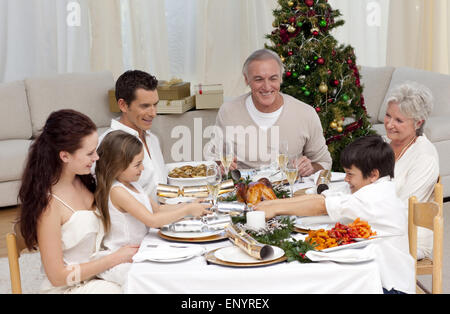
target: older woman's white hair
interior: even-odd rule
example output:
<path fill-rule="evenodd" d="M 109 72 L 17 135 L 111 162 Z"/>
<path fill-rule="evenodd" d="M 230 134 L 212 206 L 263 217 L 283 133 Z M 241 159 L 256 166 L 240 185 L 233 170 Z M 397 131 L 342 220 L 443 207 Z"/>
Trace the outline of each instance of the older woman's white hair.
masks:
<path fill-rule="evenodd" d="M 416 129 L 417 136 L 423 135 L 424 125 L 433 110 L 433 97 L 430 89 L 425 86 L 415 82 L 406 82 L 398 86 L 391 91 L 387 99 L 387 105 L 394 104 L 394 103 L 398 105 L 401 112 L 406 116 L 413 119 L 415 122 L 423 121 L 420 127 Z"/>

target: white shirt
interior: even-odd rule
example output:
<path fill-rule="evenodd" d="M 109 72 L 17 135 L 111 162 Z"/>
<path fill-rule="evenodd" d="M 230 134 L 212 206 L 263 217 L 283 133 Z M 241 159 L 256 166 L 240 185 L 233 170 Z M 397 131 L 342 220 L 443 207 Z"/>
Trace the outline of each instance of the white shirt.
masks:
<path fill-rule="evenodd" d="M 150 154 L 150 156 L 144 147 L 144 158 L 143 162 L 144 170 L 143 170 L 138 183 L 149 197 L 156 201 L 157 199 L 157 188 L 158 184 L 167 184 L 167 178 L 168 174 L 165 165 L 158 138 L 149 131 L 146 131 L 146 141 Z M 103 134 L 99 138 L 99 145 L 107 134 L 113 131 L 121 130 L 135 136 L 140 140 L 139 135 L 137 131 L 123 124 L 117 120 L 111 120 L 111 127 Z"/>
<path fill-rule="evenodd" d="M 415 143 L 411 145 L 400 159 L 396 162 L 394 172 L 397 194 L 407 207 L 410 196 L 415 196 L 419 202 L 427 202 L 434 199 L 434 187 L 437 182 L 439 174 L 439 157 L 435 146 L 424 135 L 418 137 Z M 427 257 L 432 258 L 433 236 L 433 231 L 420 227 L 418 229 L 418 247 L 417 254 L 418 260 Z M 388 138 L 386 142 L 391 142 Z"/>
<path fill-rule="evenodd" d="M 415 264 L 413 258 L 409 253 L 407 209 L 404 203 L 397 197 L 395 190 L 395 183 L 388 177 L 383 177 L 375 182 L 364 187 L 352 194 L 341 192 L 326 191 L 322 193 L 326 196 L 326 209 L 331 219 L 345 224 L 353 221 L 357 218 L 368 222 L 378 235 L 401 235 L 390 238 L 380 239 L 372 245 L 376 245 L 377 255 L 376 260 L 380 268 L 380 273 L 383 287 L 389 290 L 394 289 L 408 293 L 415 293 Z"/>
<path fill-rule="evenodd" d="M 130 214 L 119 211 L 112 203 L 109 196 L 108 205 L 111 223 L 111 228 L 103 240 L 103 244 L 105 248 L 112 252 L 117 250 L 123 246 L 128 245 L 140 245 L 143 239 L 149 230 L 144 223 L 140 221 Z M 138 183 L 131 183 L 133 186 L 139 193 L 134 192 L 118 181 L 115 181 L 112 185 L 111 190 L 116 187 L 120 187 L 125 189 L 129 193 L 147 209 L 151 213 L 153 213 L 151 204 L 149 199 Z"/>
<path fill-rule="evenodd" d="M 255 106 L 251 94 L 246 100 L 245 104 L 248 111 L 251 117 L 256 124 L 262 129 L 266 131 L 274 125 L 278 119 L 283 109 L 283 105 L 281 108 L 274 112 L 270 113 L 264 113 L 259 111 Z"/>

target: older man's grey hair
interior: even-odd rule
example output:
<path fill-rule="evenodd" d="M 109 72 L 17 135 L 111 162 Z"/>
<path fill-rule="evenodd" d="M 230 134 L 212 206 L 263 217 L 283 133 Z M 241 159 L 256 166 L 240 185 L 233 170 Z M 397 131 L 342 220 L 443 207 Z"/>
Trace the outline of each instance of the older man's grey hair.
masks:
<path fill-rule="evenodd" d="M 425 122 L 433 111 L 433 98 L 432 93 L 429 88 L 416 82 L 412 82 L 408 81 L 396 87 L 390 92 L 386 103 L 389 105 L 394 103 L 398 105 L 401 112 L 408 117 L 414 119 L 415 124 L 420 121 L 425 121 L 416 131 L 417 136 L 423 135 Z"/>
<path fill-rule="evenodd" d="M 257 61 L 273 59 L 274 60 L 278 63 L 280 70 L 280 79 L 282 80 L 284 72 L 285 71 L 284 66 L 278 54 L 271 50 L 265 49 L 261 49 L 254 52 L 248 57 L 243 66 L 243 75 L 248 78 L 248 70 L 249 66 L 253 61 Z"/>

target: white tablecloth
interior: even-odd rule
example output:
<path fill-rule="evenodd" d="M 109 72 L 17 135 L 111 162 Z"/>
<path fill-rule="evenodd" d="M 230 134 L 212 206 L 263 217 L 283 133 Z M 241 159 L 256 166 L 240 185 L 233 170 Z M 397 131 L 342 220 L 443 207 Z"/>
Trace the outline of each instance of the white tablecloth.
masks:
<path fill-rule="evenodd" d="M 128 281 L 125 287 L 125 293 L 138 294 L 150 293 L 159 294 L 289 294 L 312 293 L 360 293 L 382 293 L 381 281 L 378 266 L 374 261 L 354 264 L 340 264 L 332 262 L 324 262 L 308 264 L 302 264 L 298 262 L 284 263 L 265 267 L 251 268 L 233 268 L 214 265 L 207 265 L 205 258 L 201 256 L 185 261 L 173 263 L 163 263 L 151 262 L 133 263 L 128 274 Z M 168 243 L 157 235 L 157 231 L 152 230 L 146 237 L 140 246 L 142 250 L 149 244 Z M 207 244 L 187 244 L 191 245 L 202 245 L 209 251 L 220 247 L 231 246 L 229 240 Z"/>

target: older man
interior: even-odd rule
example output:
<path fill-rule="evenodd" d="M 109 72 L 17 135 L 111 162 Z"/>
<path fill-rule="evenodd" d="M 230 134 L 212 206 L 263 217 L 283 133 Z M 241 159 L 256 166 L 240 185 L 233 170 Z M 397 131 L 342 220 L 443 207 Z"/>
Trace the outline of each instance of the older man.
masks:
<path fill-rule="evenodd" d="M 234 148 L 238 162 L 234 167 L 247 168 L 256 168 L 270 163 L 279 152 L 281 140 L 288 142 L 288 155 L 299 157 L 298 168 L 301 176 L 308 176 L 322 169 L 331 169 L 332 160 L 323 135 L 323 131 L 319 117 L 312 107 L 288 95 L 279 92 L 284 71 L 283 65 L 278 55 L 270 50 L 263 49 L 254 52 L 247 60 L 242 68 L 246 84 L 250 86 L 251 92 L 223 104 L 217 115 L 216 124 L 220 129 L 225 140 L 234 144 Z"/>
<path fill-rule="evenodd" d="M 150 132 L 153 120 L 157 115 L 157 106 L 159 99 L 157 89 L 158 82 L 156 78 L 147 73 L 137 70 L 135 71 L 128 71 L 121 75 L 116 83 L 116 97 L 118 105 L 121 111 L 121 117 L 117 120 L 112 120 L 110 128 L 103 134 L 99 137 L 99 145 L 107 133 L 117 130 L 121 130 L 133 135 L 140 139 L 144 147 L 144 169 L 140 177 L 139 183 L 145 191 L 152 199 L 157 200 L 156 195 L 157 185 L 161 183 L 167 183 L 167 173 L 158 138 Z"/>

